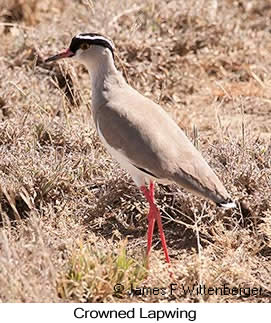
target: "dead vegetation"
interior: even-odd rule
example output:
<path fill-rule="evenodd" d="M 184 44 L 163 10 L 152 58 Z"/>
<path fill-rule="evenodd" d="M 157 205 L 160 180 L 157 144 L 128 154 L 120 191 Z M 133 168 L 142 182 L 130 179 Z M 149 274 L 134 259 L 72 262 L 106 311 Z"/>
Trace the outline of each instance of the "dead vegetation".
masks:
<path fill-rule="evenodd" d="M 234 1 L 230 0 L 156 1 L 58 1 L 54 0 L 32 1 L 11 0 L 0 3 L 0 222 L 0 301 L 5 302 L 155 302 L 159 301 L 194 302 L 269 302 L 271 294 L 271 158 L 270 25 L 271 7 L 268 0 Z M 241 202 L 242 210 L 222 212 L 210 203 L 191 195 L 177 187 L 159 186 L 156 197 L 161 209 L 172 262 L 172 279 L 165 262 L 157 233 L 154 238 L 154 248 L 149 272 L 145 269 L 146 202 L 128 176 L 108 155 L 96 135 L 91 118 L 90 85 L 86 70 L 68 60 L 57 65 L 44 63 L 43 59 L 67 46 L 73 34 L 88 31 L 98 31 L 112 37 L 117 47 L 117 64 L 134 87 L 161 104 L 187 133 L 217 173 L 233 197 Z M 201 284 L 212 287 L 228 286 L 242 288 L 262 288 L 262 295 L 247 297 L 243 295 L 207 295 L 185 294 L 182 288 Z M 179 288 L 173 293 L 130 296 L 127 292 L 131 286 L 167 288 L 171 283 L 177 283 Z M 124 291 L 114 291 L 115 284 L 123 284 Z"/>

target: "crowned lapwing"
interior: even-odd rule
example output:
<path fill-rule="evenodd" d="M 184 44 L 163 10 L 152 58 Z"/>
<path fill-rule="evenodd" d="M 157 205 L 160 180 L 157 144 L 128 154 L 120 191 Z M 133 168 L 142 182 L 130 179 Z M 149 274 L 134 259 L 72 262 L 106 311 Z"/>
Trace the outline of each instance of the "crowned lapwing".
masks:
<path fill-rule="evenodd" d="M 54 61 L 63 58 L 72 57 L 87 67 L 91 78 L 92 88 L 92 108 L 94 120 L 99 137 L 109 152 L 131 176 L 136 184 L 144 194 L 149 204 L 147 242 L 147 257 L 150 253 L 154 226 L 157 220 L 162 245 L 167 262 L 170 262 L 159 210 L 155 203 L 154 196 L 154 182 L 166 184 L 176 183 L 194 193 L 209 199 L 221 207 L 233 209 L 236 205 L 221 182 L 202 156 L 164 109 L 128 85 L 121 73 L 116 68 L 114 60 L 114 46 L 111 40 L 97 33 L 81 33 L 73 38 L 67 50 L 47 59 L 46 62 Z"/>

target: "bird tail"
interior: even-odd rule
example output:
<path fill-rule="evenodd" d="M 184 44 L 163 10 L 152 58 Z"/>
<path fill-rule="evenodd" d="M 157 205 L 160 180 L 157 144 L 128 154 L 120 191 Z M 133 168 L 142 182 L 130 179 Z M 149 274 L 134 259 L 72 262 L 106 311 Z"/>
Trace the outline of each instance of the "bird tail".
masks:
<path fill-rule="evenodd" d="M 225 209 L 237 208 L 237 204 L 233 201 L 229 200 L 227 201 L 225 201 L 217 203 L 217 207 L 218 206 Z"/>

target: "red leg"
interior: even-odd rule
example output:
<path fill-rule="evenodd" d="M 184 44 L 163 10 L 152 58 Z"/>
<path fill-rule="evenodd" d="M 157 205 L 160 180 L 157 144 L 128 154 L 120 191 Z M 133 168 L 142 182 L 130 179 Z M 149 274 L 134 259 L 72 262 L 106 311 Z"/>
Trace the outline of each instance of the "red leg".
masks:
<path fill-rule="evenodd" d="M 170 263 L 170 259 L 168 253 L 165 237 L 162 225 L 161 216 L 159 211 L 154 201 L 154 184 L 151 180 L 150 184 L 150 188 L 149 190 L 144 186 L 140 187 L 150 205 L 150 208 L 148 216 L 148 231 L 147 235 L 148 239 L 147 246 L 147 256 L 149 256 L 151 248 L 152 242 L 153 231 L 155 223 L 155 220 L 157 220 L 158 227 L 160 235 L 161 241 L 165 256 L 167 262 Z"/>
<path fill-rule="evenodd" d="M 163 229 L 161 218 L 160 212 L 156 206 L 157 205 L 154 205 L 156 209 L 156 218 L 160 235 L 160 237 L 161 241 L 165 256 L 167 263 L 170 263 L 170 259 L 168 253 L 166 241 Z"/>
<path fill-rule="evenodd" d="M 154 229 L 155 221 L 155 215 L 152 211 L 151 208 L 150 211 L 148 215 L 148 224 L 147 241 L 147 256 L 149 256 L 151 250 L 152 242 L 153 233 Z"/>
<path fill-rule="evenodd" d="M 155 222 L 155 213 L 152 207 L 154 195 L 154 185 L 152 181 L 150 185 L 150 190 L 149 190 L 144 186 L 141 187 L 141 190 L 144 194 L 146 198 L 150 205 L 150 207 L 148 215 L 148 222 L 147 241 L 147 256 L 148 258 L 151 250 L 153 233 Z"/>

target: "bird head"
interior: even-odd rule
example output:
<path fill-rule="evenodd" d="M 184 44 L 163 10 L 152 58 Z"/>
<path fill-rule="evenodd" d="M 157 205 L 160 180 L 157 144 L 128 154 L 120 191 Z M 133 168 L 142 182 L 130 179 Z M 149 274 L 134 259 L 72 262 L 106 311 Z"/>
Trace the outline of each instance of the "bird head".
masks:
<path fill-rule="evenodd" d="M 82 63 L 87 64 L 92 61 L 95 61 L 95 56 L 101 55 L 101 51 L 105 49 L 111 53 L 114 59 L 114 46 L 113 42 L 109 39 L 100 34 L 96 33 L 82 33 L 73 37 L 71 42 L 69 48 L 62 52 L 46 59 L 45 63 L 58 60 L 64 58 L 72 57 Z"/>

